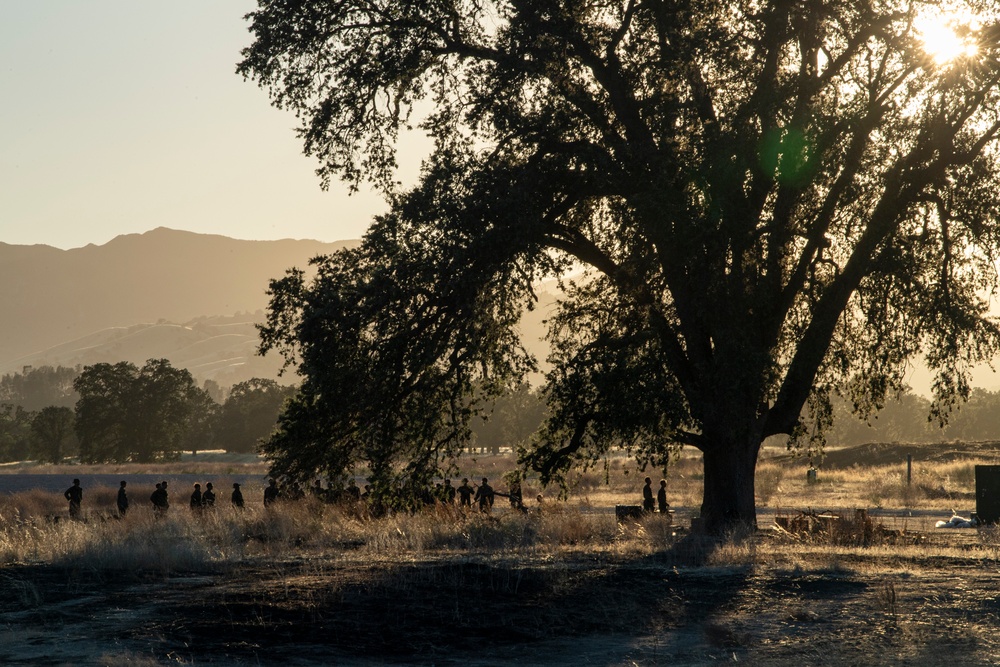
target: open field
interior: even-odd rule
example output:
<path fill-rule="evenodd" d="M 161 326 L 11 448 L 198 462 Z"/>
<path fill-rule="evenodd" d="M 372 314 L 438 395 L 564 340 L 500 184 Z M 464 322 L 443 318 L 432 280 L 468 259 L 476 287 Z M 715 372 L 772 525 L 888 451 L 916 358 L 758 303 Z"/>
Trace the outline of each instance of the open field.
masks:
<path fill-rule="evenodd" d="M 1000 639 L 994 630 L 1000 620 L 1000 536 L 995 531 L 933 529 L 934 520 L 974 510 L 972 459 L 915 460 L 912 485 L 905 485 L 905 464 L 821 469 L 817 484 L 807 485 L 802 460 L 764 460 L 758 482 L 761 530 L 749 538 L 705 542 L 686 530 L 701 491 L 697 459 L 682 456 L 668 476 L 676 524 L 654 514 L 636 524 L 616 525 L 612 507 L 637 501 L 642 474 L 613 461 L 607 470 L 580 474 L 565 501 L 546 490 L 541 510 L 524 515 L 499 506 L 492 518 L 445 509 L 373 519 L 356 507 L 337 507 L 306 501 L 265 511 L 254 496 L 243 513 L 222 504 L 214 512 L 193 517 L 179 495 L 167 518 L 158 520 L 141 504 L 124 520 L 101 518 L 113 501 L 113 488 L 86 489 L 87 522 L 49 521 L 45 516 L 66 512 L 62 498 L 46 491 L 0 495 L 0 665 L 362 665 L 395 664 L 708 665 L 722 661 L 764 665 L 988 665 L 1000 663 Z M 820 535 L 789 535 L 770 528 L 773 514 L 792 516 L 809 507 L 845 511 L 864 506 L 889 529 L 864 545 Z M 509 459 L 481 457 L 463 464 L 470 478 L 484 474 L 498 480 Z M 73 476 L 80 466 L 51 472 Z M 527 485 L 526 499 L 540 490 Z"/>

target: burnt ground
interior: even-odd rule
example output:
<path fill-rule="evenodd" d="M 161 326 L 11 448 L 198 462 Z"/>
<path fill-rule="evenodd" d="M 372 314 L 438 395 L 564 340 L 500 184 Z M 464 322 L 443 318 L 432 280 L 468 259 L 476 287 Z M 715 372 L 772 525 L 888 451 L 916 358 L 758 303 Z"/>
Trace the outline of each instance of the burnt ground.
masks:
<path fill-rule="evenodd" d="M 167 576 L 130 572 L 95 572 L 58 566 L 14 566 L 0 569 L 0 664 L 7 665 L 412 665 L 705 665 L 726 662 L 765 665 L 990 665 L 1000 663 L 1000 600 L 1000 564 L 969 551 L 969 557 L 934 556 L 932 547 L 922 557 L 906 559 L 881 550 L 821 568 L 806 565 L 726 567 L 701 566 L 673 553 L 631 558 L 575 554 L 564 556 L 436 556 L 417 562 L 372 562 L 350 553 L 248 562 L 225 571 L 177 573 Z"/>

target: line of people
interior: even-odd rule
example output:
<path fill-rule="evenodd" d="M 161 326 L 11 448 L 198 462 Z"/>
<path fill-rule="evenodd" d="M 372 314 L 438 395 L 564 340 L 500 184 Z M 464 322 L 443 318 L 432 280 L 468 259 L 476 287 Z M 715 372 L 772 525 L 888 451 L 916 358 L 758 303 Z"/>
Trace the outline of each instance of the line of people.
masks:
<path fill-rule="evenodd" d="M 208 481 L 203 492 L 200 483 L 195 483 L 194 488 L 189 498 L 189 507 L 193 514 L 214 508 L 216 504 L 216 496 L 213 483 Z M 150 498 L 155 513 L 159 516 L 165 515 L 170 508 L 168 488 L 168 482 L 165 480 L 155 485 L 157 486 Z M 240 483 L 234 482 L 230 500 L 233 507 L 239 509 L 244 508 L 245 504 Z M 125 490 L 126 482 L 122 480 L 119 495 L 121 499 Z M 119 513 L 124 514 L 121 503 L 119 501 Z M 127 512 L 127 498 L 125 498 L 125 507 Z"/>
<path fill-rule="evenodd" d="M 214 508 L 216 503 L 216 496 L 213 483 L 208 481 L 203 492 L 200 483 L 194 484 L 194 489 L 190 496 L 189 505 L 192 512 L 200 512 L 206 509 Z M 74 479 L 72 485 L 64 492 L 64 496 L 69 503 L 69 514 L 71 519 L 79 521 L 82 517 L 83 490 L 79 479 Z M 168 482 L 165 480 L 156 484 L 150 498 L 154 513 L 158 516 L 163 516 L 168 512 L 170 505 L 168 489 Z M 119 516 L 124 517 L 129 511 L 131 504 L 127 488 L 127 481 L 122 480 L 117 493 L 116 502 L 116 508 Z M 238 509 L 244 508 L 245 502 L 242 492 L 240 483 L 234 482 L 230 499 L 232 506 Z"/>
<path fill-rule="evenodd" d="M 512 481 L 508 493 L 497 491 L 489 483 L 488 478 L 482 477 L 482 484 L 470 483 L 468 478 L 463 478 L 461 485 L 457 487 L 452 484 L 451 479 L 445 479 L 435 485 L 434 489 L 424 489 L 419 495 L 425 505 L 432 505 L 436 503 L 451 505 L 457 504 L 461 507 L 472 507 L 475 503 L 483 513 L 492 512 L 496 496 L 509 498 L 512 507 L 521 511 L 527 511 L 524 505 L 520 481 Z M 325 502 L 365 502 L 371 492 L 371 485 L 365 484 L 363 490 L 359 488 L 353 478 L 349 478 L 345 486 L 339 490 L 331 486 L 324 488 L 320 479 L 316 479 L 310 490 L 312 496 Z M 293 483 L 291 494 L 278 486 L 275 480 L 271 479 L 265 492 L 264 505 L 268 506 L 279 498 L 295 500 L 301 498 L 302 494 L 293 493 L 299 485 Z"/>
<path fill-rule="evenodd" d="M 463 478 L 462 483 L 459 487 L 454 487 L 449 478 L 436 485 L 437 497 L 438 501 L 448 505 L 455 503 L 457 497 L 459 507 L 471 507 L 475 502 L 482 513 L 490 513 L 494 505 L 495 497 L 499 496 L 508 498 L 512 507 L 523 512 L 528 510 L 524 505 L 520 482 L 516 480 L 512 481 L 508 493 L 504 493 L 496 490 L 489 484 L 488 478 L 483 477 L 480 485 L 470 484 L 468 478 Z"/>
<path fill-rule="evenodd" d="M 450 505 L 457 503 L 460 507 L 472 507 L 475 503 L 483 514 L 492 512 L 496 496 L 507 497 L 512 507 L 523 512 L 528 511 L 523 503 L 520 481 L 512 480 L 508 494 L 498 491 L 489 484 L 488 478 L 482 477 L 482 484 L 470 484 L 468 478 L 463 478 L 461 486 L 454 487 L 449 478 L 437 484 L 433 492 L 428 492 L 427 504 L 438 502 Z M 346 500 L 363 501 L 371 491 L 370 486 L 365 484 L 364 493 L 351 478 L 344 489 L 338 492 L 331 488 L 323 489 L 321 480 L 317 479 L 311 491 L 314 497 L 327 502 L 334 502 Z M 271 477 L 263 495 L 263 504 L 267 508 L 280 499 L 289 500 L 300 500 L 306 496 L 297 482 L 284 489 L 280 488 L 276 480 Z M 200 482 L 195 484 L 189 499 L 189 506 L 192 512 L 198 513 L 216 506 L 216 496 L 212 482 L 207 482 L 203 492 Z M 150 502 L 156 516 L 164 516 L 170 508 L 168 482 L 164 480 L 155 485 L 155 489 L 150 496 Z M 63 493 L 69 504 L 70 519 L 79 520 L 82 515 L 83 490 L 78 479 L 74 479 L 71 487 Z M 124 517 L 129 511 L 131 504 L 127 488 L 127 481 L 122 480 L 117 494 L 116 505 L 119 516 Z M 232 506 L 239 509 L 246 506 L 240 483 L 234 482 L 230 499 Z"/>

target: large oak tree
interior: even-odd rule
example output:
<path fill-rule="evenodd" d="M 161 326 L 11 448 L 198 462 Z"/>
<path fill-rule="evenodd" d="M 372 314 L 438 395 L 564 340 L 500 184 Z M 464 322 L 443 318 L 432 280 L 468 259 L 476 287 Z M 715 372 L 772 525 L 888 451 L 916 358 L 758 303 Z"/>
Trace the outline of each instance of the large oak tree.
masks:
<path fill-rule="evenodd" d="M 320 178 L 375 183 L 392 203 L 390 212 L 374 221 L 360 248 L 317 260 L 318 277 L 308 282 L 299 270 L 274 283 L 262 348 L 277 348 L 298 363 L 305 380 L 269 447 L 277 472 L 304 476 L 313 470 L 341 471 L 360 460 L 374 463 L 374 476 L 417 475 L 454 453 L 478 404 L 472 392 L 496 393 L 516 384 L 533 365 L 517 338 L 518 315 L 533 303 L 533 284 L 550 275 L 563 277 L 566 296 L 551 323 L 553 369 L 547 379 L 549 418 L 524 460 L 550 479 L 617 446 L 658 465 L 680 443 L 704 453 L 703 519 L 710 531 L 755 522 L 754 471 L 760 445 L 767 436 L 819 437 L 832 388 L 844 386 L 861 411 L 877 408 L 902 383 L 909 359 L 921 353 L 935 373 L 936 415 L 967 394 L 969 366 L 995 353 L 1000 335 L 986 315 L 996 281 L 1000 51 L 996 3 L 897 0 L 262 0 L 249 18 L 253 39 L 238 70 L 270 91 L 274 105 L 296 112 L 306 153 L 318 159 Z M 412 122 L 434 139 L 417 185 L 405 191 L 394 183 L 396 139 Z M 954 28 L 949 51 L 928 37 L 930 23 Z"/>

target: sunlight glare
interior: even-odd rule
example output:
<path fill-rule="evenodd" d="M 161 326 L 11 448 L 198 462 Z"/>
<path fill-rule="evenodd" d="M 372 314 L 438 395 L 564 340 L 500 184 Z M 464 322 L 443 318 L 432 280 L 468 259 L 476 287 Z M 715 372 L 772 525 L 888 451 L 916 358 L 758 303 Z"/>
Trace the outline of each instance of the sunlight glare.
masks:
<path fill-rule="evenodd" d="M 960 16 L 924 15 L 914 25 L 916 32 L 924 50 L 931 58 L 935 65 L 942 66 L 959 59 L 973 57 L 978 51 L 978 46 L 973 37 L 974 27 L 970 25 L 971 21 L 960 21 Z"/>

